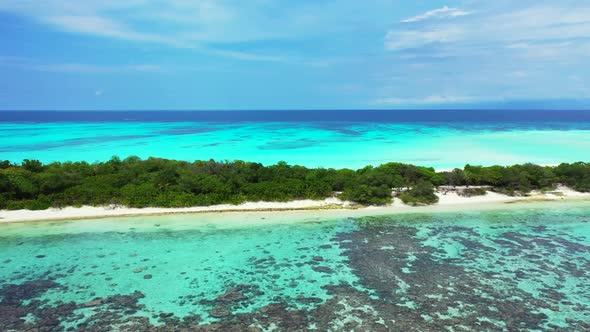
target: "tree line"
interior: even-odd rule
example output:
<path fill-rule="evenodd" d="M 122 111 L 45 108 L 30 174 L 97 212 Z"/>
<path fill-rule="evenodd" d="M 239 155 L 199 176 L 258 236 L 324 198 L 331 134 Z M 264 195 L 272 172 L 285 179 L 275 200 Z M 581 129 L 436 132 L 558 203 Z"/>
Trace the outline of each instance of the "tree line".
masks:
<path fill-rule="evenodd" d="M 398 192 L 400 199 L 409 204 L 431 204 L 438 201 L 434 188 L 441 185 L 460 186 L 492 186 L 492 190 L 512 195 L 526 194 L 532 190 L 549 190 L 561 183 L 579 191 L 590 192 L 590 164 L 580 162 L 552 167 L 529 164 L 509 166 L 468 166 L 448 172 L 436 172 L 433 168 L 423 167 L 400 163 L 389 163 L 376 167 L 368 166 L 358 170 L 314 168 L 289 165 L 283 162 L 268 166 L 257 163 L 240 161 L 222 162 L 212 160 L 191 162 L 151 158 L 144 160 L 137 157 L 120 158 L 114 157 L 107 162 L 57 162 L 44 164 L 36 160 L 25 160 L 18 165 L 8 161 L 0 162 L 0 209 L 28 209 L 35 210 L 57 207 L 89 205 L 97 206 L 113 204 L 135 207 L 177 207 L 206 206 L 225 203 L 236 204 L 248 201 L 262 201 L 281 202 L 300 199 L 323 199 L 334 195 L 364 205 L 383 205 L 392 202 L 392 192 Z"/>

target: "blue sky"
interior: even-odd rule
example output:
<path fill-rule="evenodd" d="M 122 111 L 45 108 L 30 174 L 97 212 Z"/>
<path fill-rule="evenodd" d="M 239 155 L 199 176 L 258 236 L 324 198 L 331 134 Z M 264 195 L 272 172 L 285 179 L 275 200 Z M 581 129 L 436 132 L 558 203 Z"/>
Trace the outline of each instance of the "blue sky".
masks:
<path fill-rule="evenodd" d="M 137 0 L 0 0 L 0 109 L 331 109 L 404 108 L 590 108 L 590 1 L 584 0 L 467 0 L 463 1 L 415 0 L 331 0 L 179 0 L 159 1 Z"/>

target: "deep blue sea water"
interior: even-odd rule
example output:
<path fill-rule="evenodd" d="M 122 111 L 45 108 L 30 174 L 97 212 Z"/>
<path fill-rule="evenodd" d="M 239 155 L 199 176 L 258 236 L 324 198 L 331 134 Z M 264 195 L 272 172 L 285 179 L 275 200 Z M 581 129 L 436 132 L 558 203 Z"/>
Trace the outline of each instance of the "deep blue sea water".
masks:
<path fill-rule="evenodd" d="M 272 164 L 281 161 L 313 167 L 342 167 L 355 168 L 395 161 L 424 165 L 443 169 L 463 166 L 468 163 L 487 165 L 531 162 L 545 164 L 590 160 L 590 111 L 510 110 L 411 110 L 393 111 L 371 110 L 332 110 L 327 111 L 124 111 L 34 112 L 30 111 L 0 112 L 0 158 L 18 162 L 24 159 L 38 159 L 46 162 L 72 160 L 103 161 L 115 156 L 124 157 L 135 155 L 145 158 L 150 156 L 191 161 L 196 159 L 243 160 Z"/>
<path fill-rule="evenodd" d="M 282 111 L 258 111 L 254 110 L 238 111 L 179 111 L 170 110 L 166 111 L 0 111 L 0 122 L 31 122 L 35 123 L 68 122 L 236 122 L 365 122 L 392 123 L 423 122 L 456 123 L 466 122 L 473 123 L 499 123 L 508 124 L 512 122 L 521 123 L 578 123 L 582 122 L 590 123 L 590 111 L 582 110 L 304 110 Z"/>

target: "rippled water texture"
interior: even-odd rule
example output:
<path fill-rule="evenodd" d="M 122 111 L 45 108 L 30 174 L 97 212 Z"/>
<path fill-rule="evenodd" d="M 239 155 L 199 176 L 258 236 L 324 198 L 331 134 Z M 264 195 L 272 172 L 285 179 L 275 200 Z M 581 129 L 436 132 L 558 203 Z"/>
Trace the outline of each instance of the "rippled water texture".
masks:
<path fill-rule="evenodd" d="M 122 157 L 137 155 L 144 158 L 152 156 L 184 160 L 244 160 L 272 164 L 282 160 L 310 167 L 338 167 L 359 168 L 394 161 L 441 168 L 463 167 L 466 163 L 486 165 L 524 163 L 551 164 L 590 160 L 590 123 L 502 123 L 474 124 L 440 123 L 436 124 L 394 123 L 287 122 L 233 123 L 180 122 L 35 123 L 0 123 L 0 158 L 19 162 L 25 159 L 38 159 L 45 162 L 60 161 L 104 161 L 115 155 Z"/>
<path fill-rule="evenodd" d="M 582 203 L 565 207 L 549 206 L 545 208 L 479 212 L 427 214 L 323 220 L 311 218 L 296 222 L 274 221 L 270 219 L 240 224 L 236 213 L 234 222 L 214 222 L 203 216 L 177 216 L 4 225 L 0 225 L 0 330 L 25 330 L 35 327 L 84 330 L 136 330 L 193 328 L 200 326 L 209 330 L 243 330 L 247 328 L 294 330 L 441 331 L 448 327 L 455 331 L 589 331 L 590 323 L 590 206 Z"/>

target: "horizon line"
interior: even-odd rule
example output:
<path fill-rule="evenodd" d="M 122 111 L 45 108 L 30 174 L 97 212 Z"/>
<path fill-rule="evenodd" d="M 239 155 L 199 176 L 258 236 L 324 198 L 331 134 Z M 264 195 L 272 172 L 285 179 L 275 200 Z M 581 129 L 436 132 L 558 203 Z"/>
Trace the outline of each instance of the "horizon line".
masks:
<path fill-rule="evenodd" d="M 418 109 L 414 108 L 394 109 L 373 109 L 369 108 L 365 109 L 360 108 L 350 109 L 340 109 L 336 108 L 324 109 L 241 109 L 44 109 L 27 109 L 5 110 L 0 110 L 0 112 L 6 113 L 11 112 L 304 112 L 325 111 L 329 112 L 334 111 L 343 111 L 347 112 L 362 111 L 379 111 L 383 112 L 410 111 L 482 111 L 536 111 L 540 112 L 545 111 L 590 111 L 590 108 L 512 108 L 455 108 L 422 108 Z"/>

